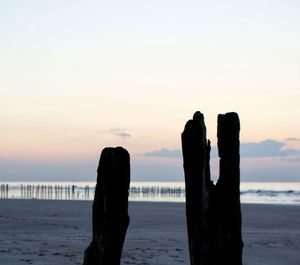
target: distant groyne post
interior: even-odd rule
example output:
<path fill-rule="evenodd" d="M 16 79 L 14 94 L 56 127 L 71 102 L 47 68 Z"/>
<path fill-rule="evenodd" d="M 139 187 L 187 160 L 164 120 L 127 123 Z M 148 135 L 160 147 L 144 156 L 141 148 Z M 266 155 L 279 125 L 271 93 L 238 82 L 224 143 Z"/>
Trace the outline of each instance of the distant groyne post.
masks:
<path fill-rule="evenodd" d="M 1 187 L 0 198 L 4 199 L 8 199 L 9 195 L 9 185 L 7 184 L 1 184 Z"/>
<path fill-rule="evenodd" d="M 228 113 L 218 115 L 218 146 L 220 161 L 220 178 L 215 186 L 211 180 L 209 163 L 210 157 L 210 142 L 206 138 L 206 130 L 203 113 L 197 112 L 193 115 L 193 119 L 188 121 L 182 134 L 182 145 L 186 191 L 186 210 L 188 234 L 190 257 L 191 265 L 242 265 L 242 253 L 243 245 L 241 231 L 241 222 L 240 191 L 239 187 L 240 183 L 239 133 L 240 129 L 239 116 L 235 113 Z"/>
<path fill-rule="evenodd" d="M 85 251 L 83 265 L 120 265 L 121 254 L 129 222 L 128 209 L 128 195 L 130 180 L 130 157 L 128 151 L 121 147 L 113 148 L 109 147 L 102 150 L 98 168 L 97 182 L 93 206 L 93 236 L 92 241 Z"/>

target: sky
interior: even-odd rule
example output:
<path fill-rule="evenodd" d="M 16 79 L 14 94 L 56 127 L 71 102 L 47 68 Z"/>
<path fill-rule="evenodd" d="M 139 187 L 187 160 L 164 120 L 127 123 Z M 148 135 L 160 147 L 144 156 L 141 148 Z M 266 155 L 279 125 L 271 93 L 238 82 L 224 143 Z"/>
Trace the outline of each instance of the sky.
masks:
<path fill-rule="evenodd" d="M 131 173 L 133 181 L 183 181 L 183 174 L 180 136 L 186 122 L 198 110 L 204 113 L 208 137 L 216 147 L 217 114 L 234 111 L 239 114 L 241 125 L 241 181 L 300 181 L 300 15 L 300 2 L 296 0 L 207 1 L 191 0 L 182 1 L 170 0 L 151 1 L 137 0 L 120 1 L 32 0 L 0 1 L 0 181 L 42 181 L 46 180 L 91 181 L 96 180 L 96 171 L 101 150 L 107 146 L 123 146 L 131 153 Z M 218 157 L 213 147 L 211 166 L 214 179 L 218 177 Z"/>

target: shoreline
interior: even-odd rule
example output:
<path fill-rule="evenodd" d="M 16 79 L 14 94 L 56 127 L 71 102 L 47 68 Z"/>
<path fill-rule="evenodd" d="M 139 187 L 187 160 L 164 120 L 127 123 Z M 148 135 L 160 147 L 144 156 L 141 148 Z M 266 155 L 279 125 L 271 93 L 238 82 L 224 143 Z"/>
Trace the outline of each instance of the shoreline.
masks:
<path fill-rule="evenodd" d="M 27 199 L 21 198 L 0 198 L 0 202 L 3 201 L 34 201 L 55 202 L 80 202 L 78 203 L 84 202 L 89 203 L 93 203 L 93 199 L 43 199 L 31 198 Z M 274 206 L 284 206 L 299 207 L 300 209 L 300 201 L 299 203 L 295 203 L 279 202 L 281 203 L 275 202 L 267 202 L 269 203 L 263 202 L 241 202 L 241 206 L 246 205 L 253 205 Z M 153 204 L 151 203 L 158 204 L 185 204 L 185 201 L 163 201 L 155 200 L 151 201 L 141 200 L 129 200 L 129 204 L 134 203 L 138 203 Z"/>
<path fill-rule="evenodd" d="M 0 264 L 20 265 L 25 264 L 45 265 L 56 264 L 82 264 L 84 251 L 90 242 L 92 233 L 92 201 L 17 199 L 1 199 L 0 204 L 0 254 Z M 121 264 L 152 265 L 170 265 L 189 264 L 185 211 L 185 204 L 181 202 L 143 202 L 129 201 L 130 224 L 126 236 Z M 244 245 L 243 265 L 250 265 L 292 265 L 299 264 L 300 258 L 300 205 L 264 204 L 242 204 L 243 223 L 242 228 Z"/>
<path fill-rule="evenodd" d="M 69 200 L 93 200 L 95 189 L 95 184 L 91 185 L 91 182 L 59 182 L 23 182 L 19 183 L 13 182 L 1 184 L 0 199 L 16 199 L 44 199 Z M 242 203 L 285 204 L 293 204 L 300 205 L 300 183 L 285 182 L 281 183 L 275 182 L 270 183 L 260 182 L 241 182 L 240 187 L 240 197 Z M 163 202 L 168 201 L 181 202 L 185 202 L 185 186 L 184 182 L 132 182 L 129 191 L 129 201 L 153 201 Z"/>

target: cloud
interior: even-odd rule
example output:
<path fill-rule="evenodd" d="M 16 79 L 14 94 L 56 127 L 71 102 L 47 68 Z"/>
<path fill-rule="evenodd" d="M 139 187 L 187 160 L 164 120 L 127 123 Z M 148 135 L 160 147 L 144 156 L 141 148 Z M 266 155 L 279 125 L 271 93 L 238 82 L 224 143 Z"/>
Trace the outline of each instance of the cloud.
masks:
<path fill-rule="evenodd" d="M 281 160 L 289 162 L 300 163 L 300 157 L 290 157 L 288 158 L 284 158 Z"/>
<path fill-rule="evenodd" d="M 285 143 L 283 142 L 272 140 L 266 140 L 261 142 L 255 143 L 245 143 L 241 144 L 241 156 L 246 157 L 284 157 L 295 154 L 300 153 L 299 150 L 291 149 L 285 149 Z"/>
<path fill-rule="evenodd" d="M 119 133 L 115 133 L 115 135 L 120 137 L 124 139 L 127 138 L 131 137 L 131 135 L 125 132 L 121 132 Z"/>
<path fill-rule="evenodd" d="M 147 152 L 143 154 L 143 156 L 152 157 L 162 157 L 177 158 L 182 156 L 182 153 L 180 149 L 175 149 L 171 150 L 171 149 L 162 148 L 162 149 L 154 151 Z"/>
<path fill-rule="evenodd" d="M 114 129 L 109 130 L 109 134 L 110 133 L 123 139 L 129 138 L 132 136 L 128 133 L 127 133 L 125 129 L 118 128 L 114 128 Z"/>
<path fill-rule="evenodd" d="M 148 157 L 157 157 L 174 158 L 178 158 L 182 157 L 182 150 L 180 149 L 171 149 L 163 148 L 159 150 L 155 150 L 153 151 L 147 152 L 141 155 Z M 212 147 L 211 154 L 212 157 L 216 157 L 217 155 L 217 149 L 216 147 Z"/>
<path fill-rule="evenodd" d="M 300 138 L 292 137 L 285 139 L 285 141 L 300 141 Z"/>
<path fill-rule="evenodd" d="M 265 140 L 265 141 L 254 143 L 253 142 L 247 143 L 241 143 L 240 147 L 240 151 L 241 157 L 255 158 L 264 157 L 287 157 L 287 156 L 300 154 L 300 150 L 292 149 L 285 149 L 285 143 L 280 141 L 272 140 Z M 182 157 L 181 149 L 176 149 L 170 150 L 172 149 L 161 148 L 163 149 L 148 152 L 143 154 L 143 156 L 154 157 L 162 157 L 177 158 Z M 215 158 L 219 156 L 218 155 L 217 147 L 213 146 L 211 149 L 211 158 Z"/>

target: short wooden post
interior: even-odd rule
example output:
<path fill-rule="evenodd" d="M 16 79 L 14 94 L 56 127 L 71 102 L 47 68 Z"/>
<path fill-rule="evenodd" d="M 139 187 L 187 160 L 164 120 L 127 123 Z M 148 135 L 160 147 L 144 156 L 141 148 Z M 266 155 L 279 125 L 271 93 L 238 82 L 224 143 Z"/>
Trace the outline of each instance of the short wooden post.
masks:
<path fill-rule="evenodd" d="M 83 265 L 120 265 L 121 254 L 129 221 L 128 210 L 128 193 L 130 181 L 130 161 L 129 154 L 123 147 L 118 147 L 114 148 L 105 148 L 102 152 L 99 163 L 96 190 L 93 205 L 93 238 L 91 243 L 85 251 L 85 253 Z"/>

